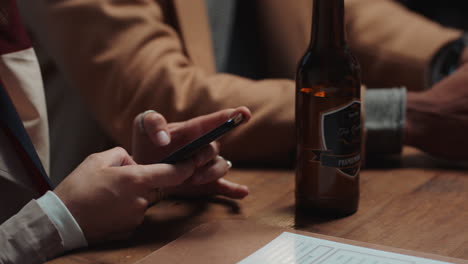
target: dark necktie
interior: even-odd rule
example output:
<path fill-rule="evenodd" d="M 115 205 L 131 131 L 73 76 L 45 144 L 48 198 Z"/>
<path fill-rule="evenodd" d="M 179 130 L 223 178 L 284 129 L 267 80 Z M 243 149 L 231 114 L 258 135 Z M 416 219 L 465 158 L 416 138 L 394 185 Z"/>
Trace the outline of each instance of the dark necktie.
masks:
<path fill-rule="evenodd" d="M 13 104 L 8 94 L 0 82 L 0 127 L 8 137 L 13 144 L 18 155 L 21 159 L 35 188 L 39 193 L 41 195 L 53 188 L 33 145 Z"/>

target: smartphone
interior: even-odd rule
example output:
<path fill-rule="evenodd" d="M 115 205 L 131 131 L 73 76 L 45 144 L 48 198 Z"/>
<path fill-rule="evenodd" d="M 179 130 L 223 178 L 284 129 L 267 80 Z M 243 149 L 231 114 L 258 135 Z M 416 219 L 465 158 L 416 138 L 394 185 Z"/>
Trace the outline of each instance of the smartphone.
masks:
<path fill-rule="evenodd" d="M 230 131 L 241 124 L 244 120 L 244 116 L 240 113 L 235 116 L 216 128 L 185 145 L 174 152 L 159 162 L 158 163 L 174 164 L 175 163 L 189 158 L 200 149 L 205 146 L 209 144 L 213 141 L 219 138 L 226 133 Z"/>

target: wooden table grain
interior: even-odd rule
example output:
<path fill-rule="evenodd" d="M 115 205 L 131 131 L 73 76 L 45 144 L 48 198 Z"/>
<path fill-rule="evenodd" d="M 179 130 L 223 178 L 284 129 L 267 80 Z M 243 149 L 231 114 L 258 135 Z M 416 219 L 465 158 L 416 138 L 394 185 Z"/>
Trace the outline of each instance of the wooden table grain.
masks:
<path fill-rule="evenodd" d="M 359 211 L 352 216 L 337 219 L 297 216 L 294 209 L 294 172 L 290 170 L 264 169 L 233 169 L 227 178 L 248 185 L 250 189 L 250 195 L 242 201 L 236 201 L 218 198 L 183 201 L 163 201 L 148 210 L 144 225 L 127 241 L 107 243 L 84 250 L 72 252 L 48 263 L 83 264 L 134 263 L 200 224 L 221 219 L 247 219 L 269 225 L 287 228 L 292 228 L 364 242 L 434 254 L 468 260 L 468 167 L 464 164 L 457 164 L 433 159 L 413 149 L 406 148 L 402 158 L 373 162 L 373 166 L 361 171 L 361 194 Z"/>

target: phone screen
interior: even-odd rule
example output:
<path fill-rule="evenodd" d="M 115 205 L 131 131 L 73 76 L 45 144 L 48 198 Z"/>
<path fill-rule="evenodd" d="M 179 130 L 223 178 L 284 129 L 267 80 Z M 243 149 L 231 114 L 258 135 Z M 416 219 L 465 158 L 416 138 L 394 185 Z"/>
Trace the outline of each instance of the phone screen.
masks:
<path fill-rule="evenodd" d="M 226 133 L 241 124 L 244 120 L 244 116 L 240 113 L 235 116 L 216 128 L 196 139 L 192 141 L 186 145 L 180 148 L 159 162 L 158 163 L 174 164 L 175 163 L 189 158 L 196 152 L 201 148 L 209 144 L 213 141 L 219 138 Z"/>

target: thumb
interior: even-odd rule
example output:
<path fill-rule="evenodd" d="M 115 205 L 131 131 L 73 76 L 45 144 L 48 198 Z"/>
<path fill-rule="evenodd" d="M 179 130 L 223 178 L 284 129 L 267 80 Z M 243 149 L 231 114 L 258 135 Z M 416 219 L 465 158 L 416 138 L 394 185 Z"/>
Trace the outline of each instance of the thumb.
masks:
<path fill-rule="evenodd" d="M 140 114 L 134 119 L 133 130 L 133 135 L 132 146 L 134 158 L 140 163 L 152 163 L 149 161 L 144 161 L 150 157 L 152 160 L 156 160 L 161 157 L 153 157 L 156 155 L 162 155 L 161 153 L 155 152 L 156 148 L 162 150 L 163 147 L 168 145 L 171 141 L 170 133 L 167 128 L 167 122 L 162 115 L 152 110 L 148 110 Z"/>
<path fill-rule="evenodd" d="M 167 146 L 170 142 L 170 138 L 169 133 L 167 129 L 167 122 L 164 117 L 160 114 L 153 110 L 149 110 L 140 114 L 135 118 L 134 122 L 133 135 L 139 138 L 142 143 L 148 143 L 152 142 L 155 146 Z"/>

